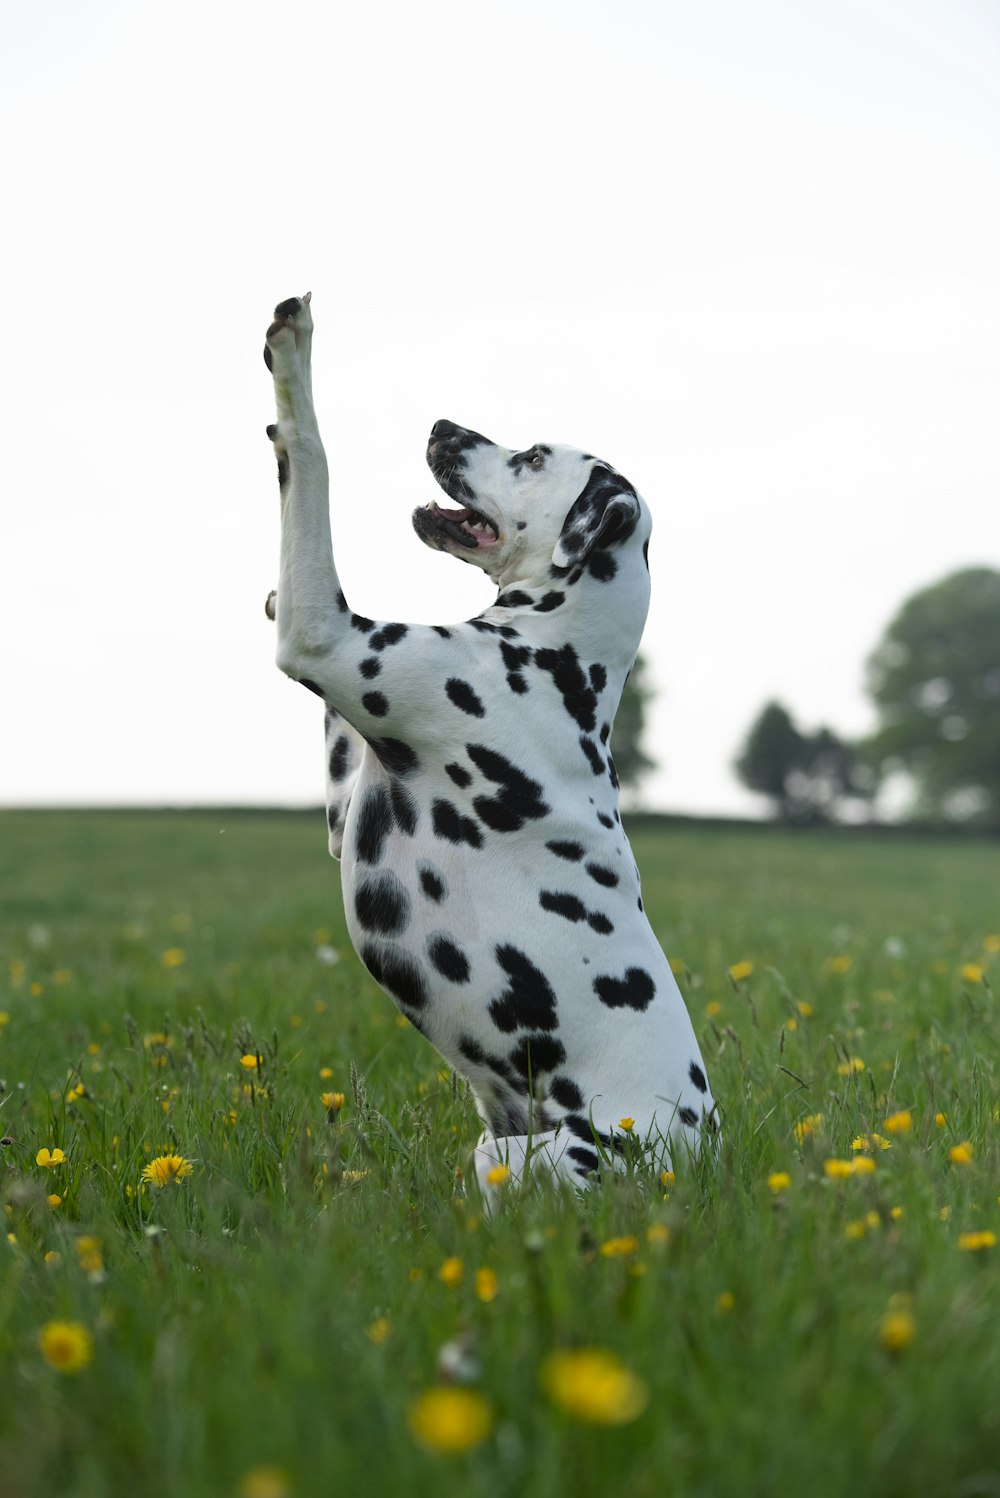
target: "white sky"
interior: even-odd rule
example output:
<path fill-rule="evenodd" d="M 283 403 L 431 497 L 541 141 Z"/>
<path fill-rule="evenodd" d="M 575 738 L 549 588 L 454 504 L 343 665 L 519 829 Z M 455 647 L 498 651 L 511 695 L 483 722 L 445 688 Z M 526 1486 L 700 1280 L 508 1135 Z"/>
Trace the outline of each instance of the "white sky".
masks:
<path fill-rule="evenodd" d="M 664 768 L 647 786 L 651 803 L 679 810 L 741 811 L 759 804 L 736 786 L 730 762 L 763 700 L 778 694 L 805 726 L 869 727 L 862 663 L 906 594 L 965 564 L 1000 564 L 1000 10 L 992 0 L 717 0 L 528 0 L 368 4 L 138 3 L 6 0 L 0 11 L 5 220 L 0 259 L 6 302 L 0 396 L 6 434 L 0 548 L 6 615 L 1 663 L 0 802 L 317 802 L 323 793 L 320 706 L 277 672 L 262 602 L 277 576 L 278 492 L 264 428 L 274 409 L 260 347 L 274 302 L 313 289 L 316 397 L 332 467 L 335 555 L 352 606 L 374 617 L 445 621 L 477 613 L 493 596 L 483 576 L 421 546 L 408 516 L 436 490 L 422 456 L 430 424 L 445 415 L 512 446 L 566 440 L 602 454 L 630 477 L 654 509 L 653 602 L 644 647 L 660 694 L 647 743 Z"/>

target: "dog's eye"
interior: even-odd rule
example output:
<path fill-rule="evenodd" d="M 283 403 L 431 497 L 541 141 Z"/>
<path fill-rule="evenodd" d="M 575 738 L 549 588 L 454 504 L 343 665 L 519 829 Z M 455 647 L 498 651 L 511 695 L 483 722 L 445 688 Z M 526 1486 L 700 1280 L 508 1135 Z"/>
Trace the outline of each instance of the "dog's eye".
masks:
<path fill-rule="evenodd" d="M 545 454 L 539 450 L 535 450 L 530 455 L 528 461 L 531 467 L 536 468 L 540 468 L 544 465 L 545 459 Z"/>

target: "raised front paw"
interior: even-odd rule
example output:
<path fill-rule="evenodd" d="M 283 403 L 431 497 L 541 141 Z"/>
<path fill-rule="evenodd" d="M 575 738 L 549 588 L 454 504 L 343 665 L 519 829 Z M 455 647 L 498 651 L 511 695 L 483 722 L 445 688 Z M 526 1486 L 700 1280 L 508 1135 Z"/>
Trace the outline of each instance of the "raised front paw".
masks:
<path fill-rule="evenodd" d="M 310 309 L 311 292 L 307 292 L 302 298 L 290 298 L 278 304 L 274 310 L 274 319 L 267 331 L 264 352 L 264 359 L 268 369 L 274 372 L 276 360 L 294 359 L 297 354 L 303 361 L 308 361 L 313 325 Z"/>

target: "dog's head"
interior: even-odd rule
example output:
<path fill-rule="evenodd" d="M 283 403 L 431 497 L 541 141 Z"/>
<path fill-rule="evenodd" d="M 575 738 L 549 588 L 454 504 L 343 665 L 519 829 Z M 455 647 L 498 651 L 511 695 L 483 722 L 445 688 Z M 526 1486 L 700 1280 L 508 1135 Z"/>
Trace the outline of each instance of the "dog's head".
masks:
<path fill-rule="evenodd" d="M 570 447 L 539 444 L 520 453 L 504 449 L 476 432 L 439 420 L 432 429 L 426 455 L 431 471 L 452 504 L 433 502 L 414 511 L 413 526 L 424 543 L 482 567 L 499 586 L 516 580 L 542 580 L 585 564 L 593 553 L 649 534 L 648 515 L 631 483 L 604 462 Z"/>

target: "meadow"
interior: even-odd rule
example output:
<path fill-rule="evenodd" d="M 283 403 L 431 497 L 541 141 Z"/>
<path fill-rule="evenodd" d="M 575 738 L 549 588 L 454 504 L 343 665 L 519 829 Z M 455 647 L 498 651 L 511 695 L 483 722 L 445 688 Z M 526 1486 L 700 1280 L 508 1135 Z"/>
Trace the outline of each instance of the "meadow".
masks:
<path fill-rule="evenodd" d="M 629 1170 L 583 1196 L 529 1188 L 485 1222 L 466 1166 L 479 1126 L 465 1089 L 369 979 L 349 948 L 321 815 L 9 812 L 0 817 L 0 1121 L 5 1242 L 0 1243 L 0 1498 L 292 1498 L 350 1490 L 389 1495 L 737 1495 L 784 1491 L 826 1494 L 1000 1496 L 1000 1044 L 994 993 L 1000 972 L 1000 846 L 991 842 L 638 823 L 633 835 L 648 911 L 678 974 L 723 1113 L 718 1157 L 675 1161 L 674 1178 L 649 1175 L 637 1144 Z"/>

